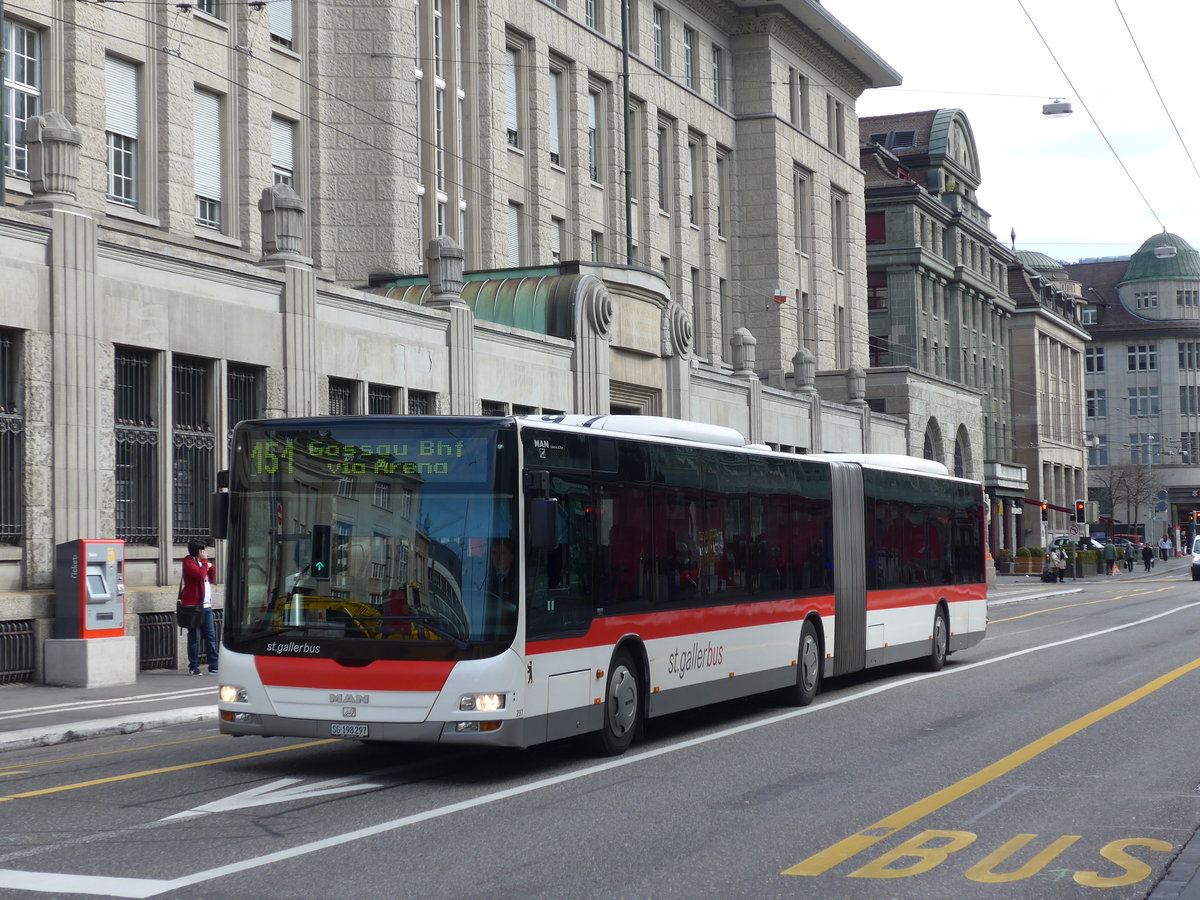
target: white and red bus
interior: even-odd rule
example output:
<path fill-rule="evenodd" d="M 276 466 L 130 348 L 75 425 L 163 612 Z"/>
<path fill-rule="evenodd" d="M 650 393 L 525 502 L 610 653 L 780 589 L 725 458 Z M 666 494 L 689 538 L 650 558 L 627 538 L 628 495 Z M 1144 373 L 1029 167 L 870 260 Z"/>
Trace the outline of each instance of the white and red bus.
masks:
<path fill-rule="evenodd" d="M 749 445 L 732 429 L 651 417 L 371 417 L 259 420 L 239 424 L 233 435 L 228 490 L 216 505 L 228 542 L 219 726 L 224 733 L 454 743 L 522 747 L 589 732 L 608 754 L 626 750 L 644 719 L 759 692 L 778 691 L 794 704 L 811 703 L 823 678 L 913 658 L 940 669 L 948 654 L 980 642 L 986 630 L 984 507 L 980 484 L 948 476 L 941 464 L 900 456 L 796 456 Z"/>

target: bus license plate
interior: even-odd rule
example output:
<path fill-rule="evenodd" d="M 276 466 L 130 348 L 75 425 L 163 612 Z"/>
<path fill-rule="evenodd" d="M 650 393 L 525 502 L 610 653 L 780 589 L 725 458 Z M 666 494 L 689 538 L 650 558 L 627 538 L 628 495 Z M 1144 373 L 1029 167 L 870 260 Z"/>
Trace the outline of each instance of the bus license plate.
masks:
<path fill-rule="evenodd" d="M 331 737 L 367 738 L 369 735 L 369 730 L 367 725 L 363 724 L 356 724 L 334 723 L 331 726 Z"/>

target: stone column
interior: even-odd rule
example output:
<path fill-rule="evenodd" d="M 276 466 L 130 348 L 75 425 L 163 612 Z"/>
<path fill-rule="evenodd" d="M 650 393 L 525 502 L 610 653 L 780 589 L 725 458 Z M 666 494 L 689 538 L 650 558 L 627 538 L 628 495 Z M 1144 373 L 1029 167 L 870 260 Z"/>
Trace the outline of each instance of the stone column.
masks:
<path fill-rule="evenodd" d="M 665 380 L 664 415 L 676 418 L 689 419 L 693 416 L 690 404 L 690 367 L 694 334 L 692 317 L 685 309 L 676 303 L 667 308 L 667 324 L 668 336 L 664 350 Z"/>
<path fill-rule="evenodd" d="M 452 238 L 442 235 L 428 242 L 426 253 L 430 278 L 431 299 L 426 304 L 429 308 L 446 310 L 449 314 L 447 333 L 449 397 L 448 411 L 449 415 L 477 415 L 481 412 L 474 381 L 474 311 L 462 300 L 464 253 Z"/>
<path fill-rule="evenodd" d="M 792 359 L 794 373 L 793 382 L 795 392 L 807 400 L 809 409 L 809 429 L 808 450 L 812 453 L 822 453 L 821 413 L 822 409 L 821 399 L 815 385 L 816 357 L 809 349 L 801 347 Z"/>
<path fill-rule="evenodd" d="M 320 393 L 324 382 L 316 335 L 316 282 L 311 259 L 300 254 L 305 210 L 303 202 L 289 186 L 273 185 L 263 190 L 258 206 L 262 217 L 263 254 L 258 265 L 279 271 L 283 277 L 280 301 L 280 312 L 283 330 L 283 361 L 285 394 L 282 415 L 299 416 L 317 415 L 326 410 Z"/>
<path fill-rule="evenodd" d="M 111 373 L 101 373 L 98 340 L 96 268 L 97 262 L 97 228 L 93 217 L 76 203 L 81 133 L 59 112 L 29 118 L 26 127 L 32 195 L 25 208 L 48 216 L 51 234 L 48 242 L 51 352 L 51 437 L 53 446 L 52 539 L 54 544 L 74 539 L 114 537 L 115 524 L 109 515 L 102 521 L 101 472 L 111 476 L 112 421 L 101 421 L 102 404 L 100 384 L 112 385 Z M 101 447 L 110 450 L 102 456 L 110 465 L 102 465 Z"/>
<path fill-rule="evenodd" d="M 610 345 L 613 335 L 614 304 L 610 293 L 602 280 L 594 275 L 579 276 L 573 292 L 574 350 L 572 363 L 574 382 L 574 413 L 589 415 L 608 414 L 610 407 Z"/>
<path fill-rule="evenodd" d="M 730 339 L 733 369 L 732 378 L 745 380 L 747 388 L 748 432 L 746 436 L 749 443 L 762 443 L 762 407 L 761 382 L 755 369 L 757 340 L 748 329 L 743 327 L 735 330 Z"/>
<path fill-rule="evenodd" d="M 846 371 L 848 405 L 853 408 L 857 408 L 860 415 L 861 448 L 864 453 L 870 452 L 871 448 L 870 432 L 871 424 L 871 410 L 865 399 L 866 379 L 864 370 L 856 365 L 852 365 Z"/>

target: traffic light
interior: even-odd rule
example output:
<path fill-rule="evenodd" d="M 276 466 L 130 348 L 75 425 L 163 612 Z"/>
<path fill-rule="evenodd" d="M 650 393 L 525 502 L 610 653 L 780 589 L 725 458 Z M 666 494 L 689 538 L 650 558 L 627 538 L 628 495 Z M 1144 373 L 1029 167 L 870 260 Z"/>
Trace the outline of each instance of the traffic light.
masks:
<path fill-rule="evenodd" d="M 330 575 L 330 564 L 332 531 L 330 524 L 314 524 L 312 529 L 310 574 L 317 579 L 328 579 Z"/>
<path fill-rule="evenodd" d="M 1084 523 L 1087 521 L 1086 516 L 1086 503 L 1082 500 L 1075 500 L 1075 521 L 1078 523 Z"/>
<path fill-rule="evenodd" d="M 1048 521 L 1048 504 L 1044 501 L 1040 503 L 1041 517 L 1042 521 Z"/>

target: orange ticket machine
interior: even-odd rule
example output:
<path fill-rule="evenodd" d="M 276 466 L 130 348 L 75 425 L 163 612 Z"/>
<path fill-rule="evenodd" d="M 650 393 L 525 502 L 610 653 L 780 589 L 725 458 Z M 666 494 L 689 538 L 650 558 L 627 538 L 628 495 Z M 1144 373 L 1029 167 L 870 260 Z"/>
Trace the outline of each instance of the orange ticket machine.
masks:
<path fill-rule="evenodd" d="M 79 539 L 57 545 L 55 574 L 56 608 L 55 639 L 123 637 L 125 632 L 124 540 Z"/>

